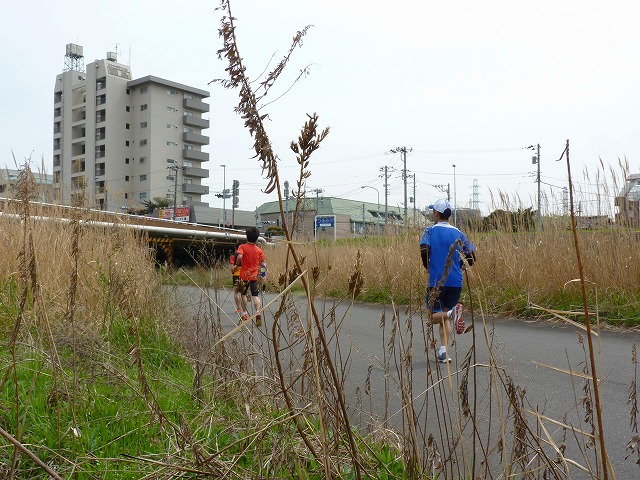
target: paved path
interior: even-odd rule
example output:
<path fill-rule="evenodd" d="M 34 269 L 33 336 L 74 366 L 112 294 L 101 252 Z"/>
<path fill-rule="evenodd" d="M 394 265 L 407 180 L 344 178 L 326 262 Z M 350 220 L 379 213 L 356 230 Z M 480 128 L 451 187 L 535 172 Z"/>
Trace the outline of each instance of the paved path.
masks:
<path fill-rule="evenodd" d="M 584 408 L 574 406 L 582 400 L 584 381 L 556 371 L 543 365 L 563 370 L 582 371 L 586 360 L 586 334 L 575 327 L 559 323 L 496 318 L 486 321 L 487 334 L 498 363 L 518 386 L 526 390 L 526 401 L 532 410 L 537 407 L 545 415 L 587 431 L 591 429 L 584 421 Z M 640 479 L 640 468 L 633 457 L 625 460 L 627 444 L 631 438 L 630 420 L 629 387 L 634 378 L 634 370 L 631 360 L 632 344 L 640 344 L 640 331 L 603 331 L 600 337 L 595 340 L 601 354 L 602 378 L 602 398 L 606 445 L 618 479 Z M 342 353 L 351 352 L 345 386 L 347 397 L 353 407 L 358 390 L 363 393 L 369 368 L 372 364 L 370 379 L 372 395 L 361 400 L 381 417 L 385 410 L 385 386 L 381 360 L 383 356 L 383 333 L 388 342 L 392 310 L 375 305 L 356 304 L 338 306 L 335 317 L 342 321 L 339 345 Z M 425 356 L 421 331 L 422 320 L 414 313 L 410 320 L 414 336 L 413 363 L 414 397 L 424 398 L 420 384 L 433 382 L 433 369 L 447 370 Z M 229 291 L 218 292 L 218 304 L 230 316 L 223 320 L 223 328 L 228 332 L 235 324 L 234 306 Z M 477 363 L 488 363 L 488 350 L 481 319 L 476 319 Z M 473 335 L 468 333 L 458 337 L 452 367 L 462 360 L 472 345 Z M 398 412 L 401 405 L 396 395 L 391 395 L 387 407 L 393 426 L 398 429 L 402 423 L 402 417 Z M 484 391 L 478 390 L 478 399 L 488 401 L 493 394 L 484 385 Z M 406 339 L 407 312 L 400 308 L 400 322 Z M 263 326 L 259 332 L 253 331 L 257 341 L 266 341 L 265 332 L 271 332 Z M 552 424 L 546 424 L 556 440 L 562 436 L 560 429 Z M 317 301 L 316 305 L 320 312 L 327 311 L 333 303 Z M 383 330 L 380 326 L 380 318 L 384 311 L 388 327 Z M 580 452 L 567 452 L 569 456 L 581 461 Z M 299 301 L 298 307 L 303 315 L 306 310 L 305 301 Z M 272 316 L 267 312 L 265 322 L 270 329 Z M 585 478 L 573 469 L 570 478 Z M 191 289 L 193 302 L 198 295 Z M 273 295 L 266 295 L 266 301 L 272 300 Z M 248 335 L 245 331 L 236 335 Z"/>

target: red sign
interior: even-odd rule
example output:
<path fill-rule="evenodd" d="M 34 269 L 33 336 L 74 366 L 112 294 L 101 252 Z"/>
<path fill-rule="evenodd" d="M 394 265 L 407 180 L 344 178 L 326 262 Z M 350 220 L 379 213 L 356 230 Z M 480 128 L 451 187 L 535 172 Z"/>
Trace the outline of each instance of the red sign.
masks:
<path fill-rule="evenodd" d="M 176 212 L 176 221 L 190 221 L 190 206 L 179 206 L 175 208 Z M 158 209 L 158 218 L 162 219 L 169 220 L 173 219 L 174 208 L 166 208 L 164 209 Z"/>

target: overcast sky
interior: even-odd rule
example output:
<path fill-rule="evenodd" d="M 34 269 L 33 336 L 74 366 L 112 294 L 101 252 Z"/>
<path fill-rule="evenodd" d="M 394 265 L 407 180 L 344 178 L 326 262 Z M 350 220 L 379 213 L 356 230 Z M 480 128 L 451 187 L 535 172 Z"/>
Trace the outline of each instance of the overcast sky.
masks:
<path fill-rule="evenodd" d="M 310 73 L 265 111 L 270 114 L 267 127 L 280 162 L 282 177 L 294 184 L 298 171 L 287 144 L 296 137 L 308 113 L 318 112 L 321 126 L 330 126 L 331 132 L 311 161 L 307 190 L 323 189 L 323 195 L 377 202 L 375 187 L 384 205 L 384 188 L 379 169 L 386 165 L 395 169 L 389 180 L 389 205 L 402 205 L 401 155 L 389 152 L 396 147 L 408 147 L 407 168 L 415 177 L 417 204 L 420 209 L 442 195 L 434 185 L 448 185 L 459 206 L 470 206 L 475 179 L 481 209 L 486 213 L 495 207 L 492 201 L 500 191 L 536 209 L 535 167 L 526 146 L 540 143 L 543 189 L 554 194 L 550 207 L 557 210 L 567 178 L 566 162 L 556 162 L 569 138 L 574 181 L 583 182 L 582 189 L 596 191 L 595 185 L 587 185 L 582 173 L 589 170 L 592 184 L 601 158 L 606 168 L 605 179 L 610 181 L 609 165 L 617 171 L 618 157 L 628 159 L 632 173 L 640 172 L 640 28 L 640 4 L 633 1 L 540 1 L 536 2 L 459 0 L 455 2 L 351 0 L 298 1 L 232 0 L 240 49 L 250 76 L 255 79 L 285 54 L 297 30 L 313 25 L 271 95 L 272 100 L 288 90 L 301 69 L 310 65 Z M 0 141 L 3 164 L 13 167 L 12 151 L 19 163 L 30 157 L 51 171 L 53 90 L 56 75 L 63 70 L 66 43 L 83 45 L 86 64 L 117 48 L 120 63 L 130 64 L 134 78 L 153 75 L 210 91 L 210 185 L 212 194 L 222 190 L 222 164 L 226 164 L 226 187 L 236 178 L 240 181 L 240 209 L 251 210 L 274 197 L 260 193 L 267 183 L 251 153 L 252 140 L 233 109 L 238 94 L 208 82 L 224 76 L 225 64 L 217 59 L 219 15 L 217 1 L 112 0 L 95 4 L 77 0 L 28 0 L 5 4 L 0 32 L 3 72 L 0 82 L 4 112 L 0 117 Z M 222 206 L 222 201 L 209 195 L 211 206 Z"/>

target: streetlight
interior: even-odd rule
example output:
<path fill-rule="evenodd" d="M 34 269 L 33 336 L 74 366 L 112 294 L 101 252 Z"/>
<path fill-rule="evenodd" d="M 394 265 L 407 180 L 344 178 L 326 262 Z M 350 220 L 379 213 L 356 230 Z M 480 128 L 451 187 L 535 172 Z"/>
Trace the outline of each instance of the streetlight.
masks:
<path fill-rule="evenodd" d="M 223 190 L 222 194 L 223 200 L 223 227 L 226 227 L 226 165 L 224 164 L 219 165 L 223 168 Z"/>
<path fill-rule="evenodd" d="M 379 233 L 379 228 L 380 208 L 380 197 L 379 190 L 373 186 L 365 185 L 366 186 L 361 186 L 361 189 L 367 188 L 371 188 L 375 190 L 377 193 L 377 210 L 376 225 L 376 230 L 378 235 Z"/>
<path fill-rule="evenodd" d="M 456 188 L 456 165 L 454 164 L 452 165 L 453 169 L 454 193 L 454 206 L 453 204 L 454 212 L 454 225 L 457 229 L 457 209 Z"/>

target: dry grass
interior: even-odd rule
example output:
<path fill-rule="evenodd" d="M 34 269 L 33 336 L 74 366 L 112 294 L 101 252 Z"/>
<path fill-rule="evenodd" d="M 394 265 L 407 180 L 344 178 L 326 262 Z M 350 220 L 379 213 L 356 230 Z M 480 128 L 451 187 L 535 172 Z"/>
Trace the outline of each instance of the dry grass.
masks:
<path fill-rule="evenodd" d="M 114 312 L 109 310 L 115 306 L 125 316 L 134 317 L 153 314 L 158 305 L 160 283 L 154 272 L 154 264 L 151 252 L 142 238 L 131 230 L 116 226 L 90 226 L 91 220 L 100 220 L 99 213 L 80 210 L 80 217 L 77 251 L 77 309 L 83 325 L 88 329 L 101 328 Z M 38 266 L 37 277 L 39 293 L 47 307 L 49 319 L 55 324 L 63 322 L 69 306 L 68 297 L 71 278 L 74 272 L 74 224 L 68 220 L 42 219 L 43 207 L 32 203 L 28 222 L 32 231 L 34 259 Z M 20 216 L 22 206 L 18 203 L 5 203 L 2 207 L 0 219 L 2 226 L 0 234 L 5 253 L 0 258 L 0 279 L 17 281 L 21 270 L 19 253 L 24 241 L 22 232 L 24 224 Z M 102 295 L 105 290 L 109 293 L 107 299 Z M 52 216 L 51 210 L 47 208 L 46 215 Z"/>
<path fill-rule="evenodd" d="M 497 314 L 531 314 L 535 305 L 550 308 L 572 309 L 581 305 L 578 286 L 573 282 L 578 276 L 573 238 L 566 218 L 545 218 L 545 230 L 540 233 L 530 232 L 514 233 L 505 231 L 481 232 L 466 232 L 477 249 L 478 260 L 472 271 L 482 282 L 482 298 L 486 300 L 489 312 Z M 314 289 L 320 296 L 339 296 L 348 292 L 348 278 L 357 255 L 361 252 L 364 287 L 360 299 L 367 301 L 407 303 L 418 305 L 423 303 L 427 275 L 421 264 L 418 243 L 422 232 L 415 230 L 400 236 L 340 241 L 336 243 L 319 242 L 315 244 L 299 245 L 295 248 L 305 260 L 305 267 L 311 270 L 316 269 L 321 273 Z M 626 323 L 633 323 L 640 296 L 640 264 L 637 260 L 640 249 L 640 234 L 628 229 L 611 229 L 580 232 L 586 279 L 591 286 L 590 305 L 595 310 L 597 288 L 600 311 L 604 320 L 619 321 L 627 316 Z M 286 265 L 287 247 L 281 243 L 268 251 L 269 270 L 276 278 L 282 274 Z"/>

